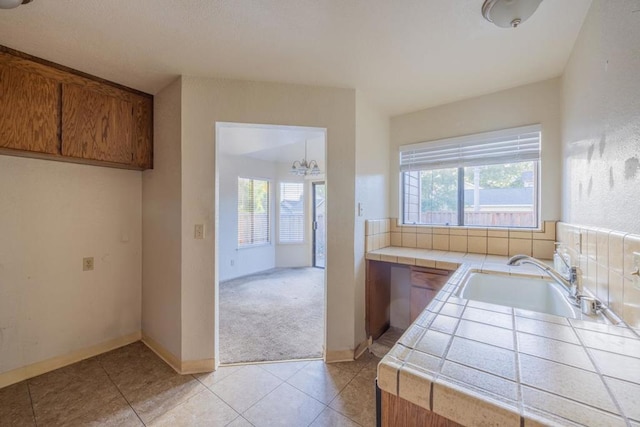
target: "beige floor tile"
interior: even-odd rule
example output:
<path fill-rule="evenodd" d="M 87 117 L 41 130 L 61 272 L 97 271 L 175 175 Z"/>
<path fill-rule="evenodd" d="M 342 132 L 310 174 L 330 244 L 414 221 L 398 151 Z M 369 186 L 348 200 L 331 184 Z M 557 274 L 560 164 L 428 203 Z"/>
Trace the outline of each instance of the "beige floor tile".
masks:
<path fill-rule="evenodd" d="M 0 425 L 19 426 L 35 426 L 35 419 L 33 413 L 28 387 L 26 381 L 0 389 Z"/>
<path fill-rule="evenodd" d="M 339 413 L 330 408 L 326 408 L 314 421 L 311 425 L 311 427 L 359 427 L 359 425 L 353 421 Z"/>
<path fill-rule="evenodd" d="M 362 426 L 375 426 L 376 419 L 375 400 L 375 383 L 365 376 L 360 374 L 351 381 L 329 405 L 333 409 L 354 421 Z"/>
<path fill-rule="evenodd" d="M 254 427 L 251 423 L 241 416 L 238 416 L 238 417 L 226 426 L 227 427 Z"/>
<path fill-rule="evenodd" d="M 310 363 L 286 381 L 291 385 L 323 403 L 328 404 L 349 382 L 356 374 L 336 364 L 326 364 L 321 361 L 315 361 Z"/>
<path fill-rule="evenodd" d="M 243 413 L 252 406 L 282 383 L 283 381 L 265 370 L 255 365 L 247 365 L 213 385 L 210 389 L 226 403 L 239 413 Z"/>
<path fill-rule="evenodd" d="M 194 377 L 208 387 L 212 386 L 219 381 L 239 370 L 242 366 L 239 365 L 235 366 L 221 366 L 216 370 L 212 372 L 208 373 L 195 374 Z"/>
<path fill-rule="evenodd" d="M 325 405 L 307 395 L 286 383 L 283 383 L 261 400 L 245 412 L 243 416 L 255 426 L 281 426 L 285 427 L 294 426 L 307 426 L 324 410 Z"/>
<path fill-rule="evenodd" d="M 209 390 L 205 389 L 196 395 L 153 420 L 150 425 L 155 427 L 166 426 L 225 426 L 240 415 Z"/>
<path fill-rule="evenodd" d="M 28 380 L 35 418 L 38 425 L 97 425 L 102 424 L 129 425 L 133 426 L 142 424 L 135 413 L 109 378 L 97 359 L 92 358 L 48 373 Z"/>
<path fill-rule="evenodd" d="M 266 364 L 259 364 L 258 366 L 264 369 L 279 378 L 286 381 L 288 379 L 309 363 L 309 361 L 295 361 L 293 362 L 272 363 Z"/>
<path fill-rule="evenodd" d="M 145 423 L 159 416 L 203 390 L 204 386 L 191 375 L 179 375 L 142 343 L 139 342 L 105 354 L 99 357 L 100 362 L 118 388 Z"/>

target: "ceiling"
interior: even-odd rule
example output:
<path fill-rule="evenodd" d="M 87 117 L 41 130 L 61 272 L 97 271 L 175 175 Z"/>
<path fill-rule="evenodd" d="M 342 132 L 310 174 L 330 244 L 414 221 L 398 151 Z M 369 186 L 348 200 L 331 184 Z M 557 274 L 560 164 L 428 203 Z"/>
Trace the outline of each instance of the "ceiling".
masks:
<path fill-rule="evenodd" d="M 592 0 L 544 0 L 534 15 L 517 29 L 501 29 L 484 20 L 480 12 L 483 0 L 144 0 L 35 0 L 29 4 L 10 10 L 0 10 L 0 44 L 150 93 L 156 93 L 179 75 L 231 78 L 356 88 L 388 114 L 400 114 L 550 78 L 561 75 Z"/>
<path fill-rule="evenodd" d="M 246 156 L 266 161 L 290 163 L 305 158 L 305 144 L 306 146 L 306 159 L 317 161 L 322 170 L 324 166 L 325 152 L 325 129 L 308 127 L 283 126 L 231 123 L 220 123 L 216 124 L 216 136 L 218 143 L 219 151 L 224 154 L 236 156 Z"/>

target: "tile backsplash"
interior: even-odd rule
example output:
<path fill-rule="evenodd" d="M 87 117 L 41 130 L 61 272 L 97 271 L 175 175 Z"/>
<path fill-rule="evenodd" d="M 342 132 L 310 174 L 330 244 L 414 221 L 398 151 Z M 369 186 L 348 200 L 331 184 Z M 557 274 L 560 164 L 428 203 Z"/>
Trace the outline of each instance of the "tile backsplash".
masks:
<path fill-rule="evenodd" d="M 640 235 L 632 234 L 594 227 L 589 227 L 559 222 L 557 226 L 557 238 L 570 255 L 573 264 L 581 267 L 584 286 L 605 303 L 629 325 L 635 328 L 640 328 L 640 285 L 634 286 L 634 280 L 639 277 L 632 274 L 635 269 L 633 262 L 633 252 L 640 252 Z"/>
<path fill-rule="evenodd" d="M 397 225 L 397 219 L 393 218 L 376 220 L 369 220 L 365 222 L 366 246 L 366 251 L 376 250 L 388 246 L 404 247 L 459 252 L 509 256 L 517 254 L 524 254 L 543 259 L 548 259 L 552 258 L 556 236 L 556 221 L 544 221 L 541 231 L 536 231 L 517 229 L 506 229 L 463 227 L 448 227 L 414 226 Z"/>

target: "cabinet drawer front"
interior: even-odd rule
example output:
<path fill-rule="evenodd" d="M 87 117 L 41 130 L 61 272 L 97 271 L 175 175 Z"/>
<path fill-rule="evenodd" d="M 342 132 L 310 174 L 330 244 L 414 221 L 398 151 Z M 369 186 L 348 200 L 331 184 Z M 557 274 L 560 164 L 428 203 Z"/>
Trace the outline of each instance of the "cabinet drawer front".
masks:
<path fill-rule="evenodd" d="M 450 272 L 440 273 L 435 273 L 412 269 L 410 281 L 412 286 L 416 286 L 434 290 L 440 290 L 446 283 L 448 281 Z"/>

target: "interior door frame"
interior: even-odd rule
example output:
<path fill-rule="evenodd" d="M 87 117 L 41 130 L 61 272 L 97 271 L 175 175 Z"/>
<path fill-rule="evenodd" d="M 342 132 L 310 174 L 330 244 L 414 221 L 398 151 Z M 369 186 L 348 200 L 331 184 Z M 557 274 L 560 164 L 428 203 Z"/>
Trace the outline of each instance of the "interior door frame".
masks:
<path fill-rule="evenodd" d="M 325 185 L 325 195 L 326 193 L 326 183 L 323 179 L 323 181 L 316 181 L 312 182 L 312 267 L 319 268 L 326 269 L 326 248 L 325 251 L 325 266 L 319 267 L 316 264 L 316 245 L 317 241 L 316 236 L 317 228 L 316 213 L 317 215 L 316 206 L 316 185 Z M 326 215 L 325 217 L 325 223 L 326 221 Z M 325 225 L 326 228 L 326 222 Z"/>

